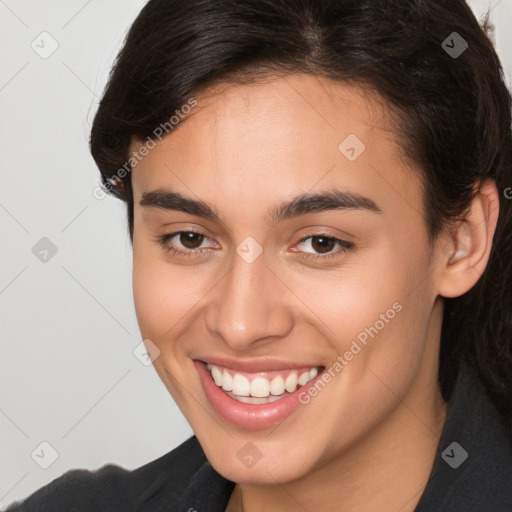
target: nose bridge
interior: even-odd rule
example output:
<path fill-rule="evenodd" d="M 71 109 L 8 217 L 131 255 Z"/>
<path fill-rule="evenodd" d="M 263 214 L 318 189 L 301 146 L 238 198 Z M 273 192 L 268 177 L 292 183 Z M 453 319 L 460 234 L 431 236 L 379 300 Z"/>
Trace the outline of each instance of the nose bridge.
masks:
<path fill-rule="evenodd" d="M 277 282 L 277 278 L 267 266 L 262 253 L 253 261 L 248 260 L 236 253 L 232 258 L 230 268 L 217 286 L 217 290 L 207 311 L 206 324 L 210 331 L 219 334 L 226 344 L 230 345 L 233 350 L 246 350 L 255 342 L 263 338 L 284 336 L 292 327 L 292 318 L 282 299 L 283 295 L 282 284 Z"/>

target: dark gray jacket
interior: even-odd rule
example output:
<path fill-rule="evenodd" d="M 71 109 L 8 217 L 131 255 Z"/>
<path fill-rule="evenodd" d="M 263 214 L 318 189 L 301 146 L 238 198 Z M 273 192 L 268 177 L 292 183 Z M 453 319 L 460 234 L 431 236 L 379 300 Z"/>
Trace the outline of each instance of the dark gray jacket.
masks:
<path fill-rule="evenodd" d="M 224 512 L 235 484 L 219 475 L 207 460 L 195 435 L 169 453 L 133 471 L 129 471 L 110 463 L 96 471 L 71 470 L 35 492 L 22 502 L 12 503 L 6 511 L 14 512 Z M 462 365 L 448 411 L 430 478 L 415 512 L 512 512 L 512 444 L 506 428 L 473 370 Z"/>

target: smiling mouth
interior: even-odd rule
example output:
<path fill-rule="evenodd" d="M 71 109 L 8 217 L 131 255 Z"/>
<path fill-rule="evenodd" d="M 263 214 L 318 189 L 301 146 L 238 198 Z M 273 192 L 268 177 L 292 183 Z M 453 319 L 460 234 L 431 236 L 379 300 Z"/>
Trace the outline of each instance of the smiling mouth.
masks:
<path fill-rule="evenodd" d="M 221 366 L 203 362 L 216 385 L 220 388 L 231 398 L 240 402 L 251 404 L 265 404 L 277 401 L 292 394 L 317 376 L 325 368 L 321 366 L 314 366 L 297 369 L 284 370 L 250 373 L 237 371 Z"/>

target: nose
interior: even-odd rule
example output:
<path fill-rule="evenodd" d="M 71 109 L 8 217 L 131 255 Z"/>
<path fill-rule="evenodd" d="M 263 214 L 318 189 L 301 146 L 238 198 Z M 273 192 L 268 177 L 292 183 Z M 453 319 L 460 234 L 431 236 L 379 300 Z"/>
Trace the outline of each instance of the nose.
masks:
<path fill-rule="evenodd" d="M 251 351 L 257 346 L 287 335 L 293 327 L 293 319 L 292 310 L 286 299 L 293 296 L 282 281 L 277 277 L 276 272 L 267 265 L 263 254 L 250 264 L 235 253 L 232 259 L 231 265 L 227 272 L 211 293 L 211 301 L 208 305 L 206 316 L 206 325 L 210 332 L 221 336 L 224 342 L 234 351 Z"/>

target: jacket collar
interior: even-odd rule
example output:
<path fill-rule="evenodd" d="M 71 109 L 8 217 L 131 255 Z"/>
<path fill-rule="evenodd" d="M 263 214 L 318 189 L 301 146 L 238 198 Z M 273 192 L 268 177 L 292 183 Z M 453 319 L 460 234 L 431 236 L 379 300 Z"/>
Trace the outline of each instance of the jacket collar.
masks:
<path fill-rule="evenodd" d="M 429 480 L 415 512 L 433 512 L 448 511 L 452 512 L 483 511 L 503 512 L 512 511 L 512 445 L 510 437 L 498 412 L 473 368 L 463 362 L 460 367 L 456 385 L 452 396 Z"/>

